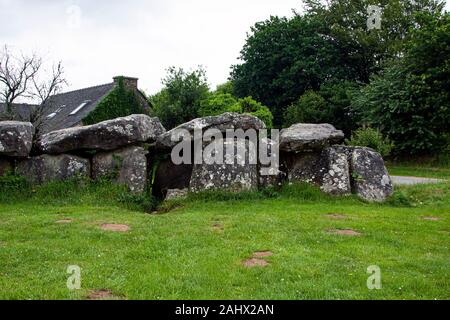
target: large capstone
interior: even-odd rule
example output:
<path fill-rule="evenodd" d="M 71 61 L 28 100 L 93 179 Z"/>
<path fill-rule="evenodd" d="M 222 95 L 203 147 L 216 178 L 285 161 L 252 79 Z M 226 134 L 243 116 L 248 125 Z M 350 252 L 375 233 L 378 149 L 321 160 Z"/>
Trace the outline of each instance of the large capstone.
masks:
<path fill-rule="evenodd" d="M 94 150 L 110 151 L 129 145 L 156 141 L 157 137 L 166 132 L 158 118 L 151 118 L 146 115 L 131 115 L 131 116 L 105 121 L 94 125 L 64 129 L 48 133 L 42 136 L 39 140 L 37 146 L 39 152 L 51 154 L 59 154 L 73 151 Z"/>
<path fill-rule="evenodd" d="M 280 150 L 287 152 L 311 152 L 320 151 L 329 146 L 335 144 L 342 142 L 344 138 L 344 133 L 330 124 L 296 124 L 287 129 L 283 129 L 280 134 Z"/>
<path fill-rule="evenodd" d="M 223 133 L 224 133 L 228 130 L 232 130 L 241 129 L 245 131 L 251 129 L 258 130 L 266 128 L 265 123 L 256 117 L 249 115 L 234 113 L 225 113 L 218 116 L 211 116 L 192 120 L 177 127 L 160 136 L 157 140 L 157 147 L 164 149 L 170 149 L 177 145 L 183 138 L 179 133 L 182 131 L 187 132 L 190 134 L 192 141 L 194 138 L 194 130 L 200 130 L 204 132 L 210 129 L 216 129 Z"/>
<path fill-rule="evenodd" d="M 64 180 L 77 177 L 90 177 L 90 160 L 71 155 L 66 155 L 64 154 L 55 156 L 51 155 L 43 155 L 20 161 L 17 165 L 16 170 L 17 174 L 26 177 L 31 183 L 38 184 L 56 180 Z"/>
<path fill-rule="evenodd" d="M 204 154 L 204 159 L 208 159 L 202 164 L 195 164 L 193 170 L 190 185 L 190 190 L 194 192 L 199 192 L 207 190 L 224 190 L 232 192 L 251 190 L 256 190 L 258 187 L 258 171 L 256 147 L 252 146 L 250 142 L 244 139 L 224 139 L 223 144 L 218 144 L 223 146 L 224 161 L 220 162 L 221 157 L 215 158 L 219 161 L 214 161 L 215 152 L 213 150 L 218 150 L 219 147 L 211 149 L 212 153 Z M 229 150 L 234 149 L 234 152 L 226 152 L 228 146 Z"/>
<path fill-rule="evenodd" d="M 92 163 L 92 175 L 94 179 L 105 178 L 109 178 L 118 184 L 122 184 L 127 185 L 130 191 L 134 193 L 142 193 L 146 190 L 147 174 L 147 153 L 143 147 L 132 146 L 111 152 L 100 152 L 93 156 Z"/>
<path fill-rule="evenodd" d="M 326 193 L 336 195 L 350 195 L 352 191 L 351 184 L 350 171 L 347 152 L 341 147 L 329 147 L 323 151 L 321 157 L 322 167 L 319 169 L 322 176 L 321 190 Z"/>
<path fill-rule="evenodd" d="M 181 190 L 189 188 L 190 183 L 190 179 L 192 174 L 193 164 L 184 164 L 176 165 L 169 159 L 160 160 L 155 174 L 154 182 L 152 188 L 152 192 L 155 197 L 162 199 L 166 197 L 169 190 L 175 190 L 173 189 Z"/>
<path fill-rule="evenodd" d="M 0 124 L 0 156 L 21 157 L 27 157 L 31 151 L 32 145 L 33 140 L 34 128 L 32 124 L 28 122 L 8 121 L 2 121 Z"/>
<path fill-rule="evenodd" d="M 359 197 L 368 201 L 378 202 L 382 202 L 384 201 L 393 194 L 393 186 L 392 181 L 384 163 L 382 156 L 377 152 L 369 148 L 357 147 L 351 149 L 351 167 L 350 169 L 352 180 L 354 190 Z"/>

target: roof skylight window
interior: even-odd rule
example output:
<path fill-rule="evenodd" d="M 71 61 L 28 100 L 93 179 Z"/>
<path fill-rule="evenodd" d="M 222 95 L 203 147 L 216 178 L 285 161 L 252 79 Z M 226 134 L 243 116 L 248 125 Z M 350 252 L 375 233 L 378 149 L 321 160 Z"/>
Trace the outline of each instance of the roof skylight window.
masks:
<path fill-rule="evenodd" d="M 45 118 L 50 119 L 51 119 L 55 117 L 57 113 L 55 112 L 50 114 Z"/>
<path fill-rule="evenodd" d="M 79 105 L 76 109 L 71 112 L 70 115 L 75 115 L 83 109 L 86 105 L 90 103 L 90 100 L 87 100 L 85 101 Z"/>

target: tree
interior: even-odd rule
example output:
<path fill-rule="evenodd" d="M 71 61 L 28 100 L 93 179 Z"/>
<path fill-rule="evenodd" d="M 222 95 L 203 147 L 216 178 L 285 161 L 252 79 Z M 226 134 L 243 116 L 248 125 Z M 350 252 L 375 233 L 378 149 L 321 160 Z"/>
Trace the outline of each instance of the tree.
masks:
<path fill-rule="evenodd" d="M 338 129 L 343 130 L 347 137 L 351 135 L 352 131 L 358 128 L 358 115 L 353 112 L 351 108 L 352 96 L 361 88 L 359 83 L 347 81 L 339 81 L 337 82 L 328 82 L 322 85 L 318 93 L 326 102 L 326 118 L 322 119 L 323 122 L 330 123 L 334 125 Z"/>
<path fill-rule="evenodd" d="M 187 72 L 180 68 L 172 67 L 168 69 L 166 78 L 162 81 L 164 88 L 158 93 L 150 97 L 150 101 L 154 108 L 155 113 L 167 129 L 172 129 L 178 125 L 191 120 L 199 116 L 200 102 L 208 97 L 209 93 L 209 88 L 204 70 L 201 66 L 195 71 Z"/>
<path fill-rule="evenodd" d="M 427 12 L 433 15 L 439 14 L 443 9 L 445 2 L 433 0 L 330 0 L 325 3 L 315 0 L 304 0 L 307 14 L 315 17 L 330 27 L 327 33 L 336 43 L 350 64 L 354 66 L 358 73 L 357 79 L 367 84 L 371 75 L 378 72 L 382 69 L 384 61 L 400 56 L 404 51 L 404 42 L 411 28 L 421 23 L 416 17 L 417 13 Z M 381 28 L 368 31 L 367 22 L 369 16 L 368 9 L 369 5 L 375 5 L 381 7 Z"/>
<path fill-rule="evenodd" d="M 308 90 L 319 90 L 322 83 L 334 79 L 346 79 L 355 80 L 357 73 L 353 66 L 347 62 L 333 39 L 327 36 L 329 27 L 322 21 L 313 17 L 296 15 L 292 19 L 273 17 L 252 27 L 250 36 L 248 36 L 240 57 L 243 63 L 232 67 L 231 77 L 235 86 L 235 92 L 239 97 L 252 96 L 265 105 L 269 106 L 274 116 L 276 126 L 281 124 L 284 112 L 287 106 L 294 102 Z"/>
<path fill-rule="evenodd" d="M 273 116 L 269 108 L 256 101 L 251 97 L 247 97 L 242 99 L 239 99 L 237 103 L 230 107 L 226 111 L 252 115 L 258 118 L 264 122 L 268 128 L 273 128 Z"/>
<path fill-rule="evenodd" d="M 19 55 L 12 53 L 6 45 L 1 53 L 0 51 L 0 98 L 6 105 L 6 109 L 7 117 L 14 118 L 13 103 L 20 98 L 26 98 L 31 99 L 38 105 L 32 110 L 30 110 L 30 121 L 34 124 L 37 129 L 40 126 L 45 104 L 51 96 L 59 92 L 67 82 L 64 76 L 64 70 L 61 62 L 57 63 L 52 66 L 51 72 L 47 72 L 43 59 L 35 54 L 29 55 L 19 54 Z"/>
<path fill-rule="evenodd" d="M 226 112 L 230 110 L 230 108 L 238 102 L 238 101 L 235 97 L 228 93 L 220 93 L 216 91 L 216 92 L 209 95 L 206 99 L 201 101 L 200 106 L 199 112 L 199 116 L 203 117 L 208 116 L 214 116 L 219 115 Z"/>
<path fill-rule="evenodd" d="M 218 93 L 234 95 L 235 87 L 234 88 L 234 83 L 231 81 L 226 81 L 228 82 L 218 85 L 215 92 Z"/>
<path fill-rule="evenodd" d="M 296 14 L 292 19 L 273 17 L 252 27 L 240 56 L 242 63 L 232 67 L 231 77 L 235 86 L 235 93 L 240 97 L 251 96 L 269 107 L 274 115 L 276 125 L 280 124 L 286 108 L 297 100 L 308 90 L 318 91 L 323 84 L 344 81 L 368 83 L 371 75 L 381 71 L 386 60 L 401 57 L 405 51 L 404 45 L 411 26 L 420 27 L 421 21 L 417 18 L 417 13 L 426 12 L 433 16 L 439 15 L 443 8 L 443 2 L 432 0 L 330 0 L 326 2 L 317 0 L 305 0 L 306 14 Z M 367 30 L 368 4 L 380 6 L 383 10 L 381 29 Z"/>
<path fill-rule="evenodd" d="M 0 53 L 0 98 L 6 105 L 6 112 L 11 115 L 12 111 L 12 105 L 15 100 L 28 94 L 29 90 L 29 86 L 33 78 L 42 66 L 42 59 L 35 54 L 29 56 L 21 55 L 17 56 L 12 53 L 6 45 Z"/>
<path fill-rule="evenodd" d="M 285 113 L 284 120 L 284 126 L 287 127 L 297 123 L 320 123 L 327 122 L 328 119 L 327 106 L 326 100 L 314 91 L 308 91 L 298 99 L 299 100 L 292 104 L 288 107 Z"/>
<path fill-rule="evenodd" d="M 384 68 L 380 75 L 374 76 L 370 84 L 363 88 L 359 94 L 355 96 L 352 102 L 352 108 L 362 116 L 363 122 L 380 129 L 383 134 L 389 136 L 394 142 L 396 146 L 396 153 L 409 154 L 426 154 L 438 152 L 448 145 L 450 114 L 450 95 L 448 89 L 450 85 L 450 17 L 446 14 L 439 17 L 429 14 L 423 14 L 417 17 L 420 21 L 420 26 L 411 32 L 405 44 L 405 54 L 402 58 L 393 60 Z"/>

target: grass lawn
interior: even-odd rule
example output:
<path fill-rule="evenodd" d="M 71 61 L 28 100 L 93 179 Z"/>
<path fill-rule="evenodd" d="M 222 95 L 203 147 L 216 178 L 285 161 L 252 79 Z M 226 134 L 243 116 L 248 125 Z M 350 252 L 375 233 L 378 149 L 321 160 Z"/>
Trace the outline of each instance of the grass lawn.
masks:
<path fill-rule="evenodd" d="M 320 194 L 314 189 L 303 186 L 287 186 L 282 192 L 267 199 L 259 195 L 202 195 L 172 205 L 183 205 L 164 214 L 151 215 L 117 206 L 110 200 L 101 201 L 94 192 L 68 195 L 58 200 L 47 197 L 34 197 L 19 202 L 7 201 L 0 205 L 0 299 L 85 299 L 92 290 L 109 289 L 115 298 L 126 299 L 450 299 L 450 184 L 399 188 L 391 202 L 382 205 L 365 203 L 355 198 L 335 198 Z M 66 288 L 68 265 L 79 265 L 82 269 L 81 290 L 71 291 Z M 370 291 L 367 287 L 367 268 L 372 265 L 380 266 L 382 275 L 382 289 Z M 270 264 L 265 267 L 250 268 L 243 265 L 243 261 L 252 257 L 256 251 L 272 251 L 273 256 L 262 258 Z M 103 223 L 127 224 L 131 229 L 127 232 L 104 231 L 100 227 Z M 362 236 L 348 236 L 329 233 L 329 229 L 350 229 L 359 232 Z M 63 219 L 72 219 L 71 223 L 55 223 Z M 345 215 L 338 220 L 327 214 Z M 422 219 L 433 216 L 435 221 Z"/>
<path fill-rule="evenodd" d="M 409 176 L 429 178 L 433 178 L 450 180 L 450 167 L 446 166 L 431 166 L 427 164 L 422 165 L 415 163 L 388 163 L 387 165 L 390 174 L 400 176 Z"/>

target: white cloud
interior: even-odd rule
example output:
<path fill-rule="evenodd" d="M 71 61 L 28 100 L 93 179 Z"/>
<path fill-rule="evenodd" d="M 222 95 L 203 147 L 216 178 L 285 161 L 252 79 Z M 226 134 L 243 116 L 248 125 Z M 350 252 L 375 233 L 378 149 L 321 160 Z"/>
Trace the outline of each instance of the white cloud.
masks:
<path fill-rule="evenodd" d="M 286 0 L 282 3 L 274 0 L 219 1 L 203 0 L 184 1 L 178 0 L 126 1 L 89 1 L 85 0 L 63 1 L 0 0 L 0 36 L 3 42 L 25 51 L 38 51 L 55 60 L 62 60 L 72 89 L 109 82 L 112 76 L 120 74 L 140 77 L 140 87 L 149 92 L 156 92 L 161 86 L 160 80 L 165 74 L 165 69 L 172 65 L 191 69 L 201 64 L 205 66 L 212 86 L 226 81 L 229 74 L 230 66 L 235 63 L 250 27 L 256 22 L 268 18 L 271 14 L 289 15 L 292 8 L 301 8 L 301 2 L 297 0 Z"/>
<path fill-rule="evenodd" d="M 290 15 L 293 8 L 301 11 L 302 5 L 301 0 L 229 0 L 225 1 L 209 0 L 146 0 L 114 1 L 100 0 L 94 1 L 78 0 L 55 1 L 51 0 L 0 0 L 0 35 L 1 43 L 6 43 L 22 50 L 29 51 L 33 50 L 45 54 L 53 60 L 62 60 L 72 89 L 110 82 L 112 77 L 119 74 L 140 77 L 140 87 L 152 94 L 161 88 L 160 80 L 165 74 L 165 69 L 170 66 L 179 66 L 187 69 L 194 68 L 200 64 L 206 67 L 212 87 L 227 80 L 231 65 L 236 63 L 247 33 L 255 22 L 267 19 L 271 15 Z"/>

